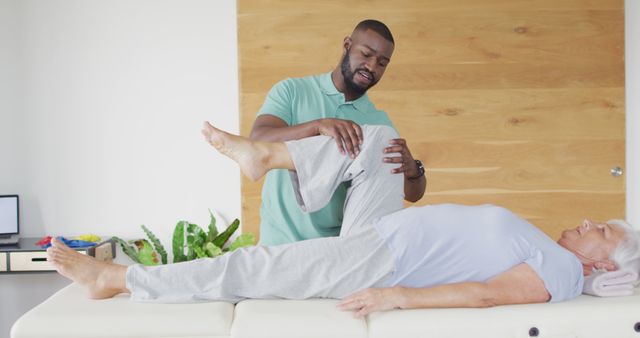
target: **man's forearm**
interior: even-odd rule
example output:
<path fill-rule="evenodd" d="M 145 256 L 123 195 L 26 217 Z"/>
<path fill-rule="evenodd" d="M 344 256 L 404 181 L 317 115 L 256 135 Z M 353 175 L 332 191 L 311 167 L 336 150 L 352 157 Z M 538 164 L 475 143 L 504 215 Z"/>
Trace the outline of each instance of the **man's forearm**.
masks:
<path fill-rule="evenodd" d="M 270 142 L 282 142 L 301 139 L 307 137 L 315 136 L 319 135 L 318 128 L 318 120 L 308 122 L 291 126 L 284 126 L 280 127 L 270 126 L 263 126 L 253 129 L 250 135 L 250 139 L 257 141 Z"/>
<path fill-rule="evenodd" d="M 414 180 L 410 180 L 405 177 L 404 183 L 404 187 L 405 199 L 410 202 L 416 202 L 422 198 L 425 192 L 426 188 L 426 178 L 427 177 L 423 176 Z"/>
<path fill-rule="evenodd" d="M 406 309 L 425 308 L 448 308 L 469 307 L 474 308 L 489 307 L 499 305 L 497 299 L 491 295 L 491 290 L 486 283 L 474 282 L 459 283 L 443 285 L 427 288 L 412 288 L 396 287 L 394 291 L 398 307 Z"/>

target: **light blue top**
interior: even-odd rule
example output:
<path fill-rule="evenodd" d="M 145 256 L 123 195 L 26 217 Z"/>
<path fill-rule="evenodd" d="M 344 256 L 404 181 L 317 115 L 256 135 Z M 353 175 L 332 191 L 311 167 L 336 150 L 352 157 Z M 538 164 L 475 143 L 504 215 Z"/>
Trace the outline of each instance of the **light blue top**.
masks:
<path fill-rule="evenodd" d="M 574 298 L 581 294 L 584 280 L 582 265 L 576 256 L 559 245 L 537 228 L 505 208 L 490 205 L 470 206 L 444 204 L 421 207 L 411 207 L 383 217 L 375 222 L 374 226 L 394 254 L 396 261 L 396 269 L 389 284 L 410 287 L 424 287 L 461 282 L 483 282 L 521 263 L 526 263 L 540 276 L 553 302 Z"/>
<path fill-rule="evenodd" d="M 375 108 L 366 94 L 354 101 L 346 102 L 343 94 L 337 90 L 332 81 L 330 73 L 300 78 L 289 78 L 278 83 L 270 90 L 258 115 L 270 114 L 278 117 L 291 126 L 323 118 L 335 118 L 351 120 L 360 125 L 384 125 L 393 126 L 386 113 Z M 308 214 L 302 212 L 296 201 L 288 170 L 271 170 L 267 175 L 263 186 L 262 195 L 260 234 L 260 245 L 276 245 L 313 238 L 339 235 L 343 214 L 343 208 L 346 197 L 346 185 L 342 185 L 337 189 L 328 205 L 319 211 Z"/>

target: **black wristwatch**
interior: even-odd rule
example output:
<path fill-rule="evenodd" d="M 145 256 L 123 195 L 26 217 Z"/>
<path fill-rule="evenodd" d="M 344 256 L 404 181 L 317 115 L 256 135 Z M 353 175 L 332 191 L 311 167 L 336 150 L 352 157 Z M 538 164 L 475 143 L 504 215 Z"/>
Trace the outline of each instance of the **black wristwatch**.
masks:
<path fill-rule="evenodd" d="M 425 172 L 424 166 L 420 160 L 415 160 L 416 165 L 418 170 L 418 175 L 414 177 L 406 178 L 411 181 L 416 180 L 424 176 Z"/>

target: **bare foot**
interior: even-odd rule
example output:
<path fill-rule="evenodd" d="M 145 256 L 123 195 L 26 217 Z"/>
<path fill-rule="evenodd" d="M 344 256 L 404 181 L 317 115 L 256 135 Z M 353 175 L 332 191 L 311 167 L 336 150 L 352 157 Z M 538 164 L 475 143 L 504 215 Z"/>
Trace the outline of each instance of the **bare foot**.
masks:
<path fill-rule="evenodd" d="M 60 241 L 54 238 L 51 242 L 52 246 L 47 249 L 47 259 L 60 274 L 87 288 L 90 298 L 97 299 L 110 298 L 120 293 L 128 292 L 125 285 L 126 271 L 128 267 L 124 266 L 100 261 L 92 257 L 80 253 L 68 247 Z"/>
<path fill-rule="evenodd" d="M 271 168 L 269 167 L 270 153 L 268 148 L 265 144 L 258 142 L 254 142 L 246 138 L 239 136 L 230 134 L 214 127 L 209 122 L 204 122 L 202 133 L 210 144 L 221 153 L 238 163 L 243 174 L 253 181 L 260 179 Z"/>

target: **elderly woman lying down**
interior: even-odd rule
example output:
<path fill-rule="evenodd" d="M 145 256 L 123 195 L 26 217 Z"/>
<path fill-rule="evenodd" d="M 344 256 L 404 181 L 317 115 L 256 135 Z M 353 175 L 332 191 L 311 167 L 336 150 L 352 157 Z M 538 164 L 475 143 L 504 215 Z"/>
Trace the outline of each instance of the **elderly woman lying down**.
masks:
<path fill-rule="evenodd" d="M 86 287 L 93 298 L 108 298 L 120 293 L 131 293 L 131 300 L 145 302 L 183 303 L 221 300 L 235 302 L 248 298 L 273 298 L 302 299 L 314 297 L 343 298 L 339 306 L 360 316 L 376 311 L 399 308 L 456 307 L 486 307 L 494 305 L 561 301 L 577 297 L 582 291 L 584 276 L 596 269 L 638 268 L 640 253 L 639 238 L 624 221 L 595 222 L 587 221 L 573 229 L 565 230 L 557 243 L 534 226 L 504 208 L 490 205 L 470 206 L 447 204 L 402 209 L 403 177 L 391 173 L 394 164 L 383 162 L 383 150 L 390 139 L 399 137 L 392 128 L 381 126 L 365 126 L 361 151 L 354 159 L 341 155 L 330 137 L 319 136 L 283 143 L 260 143 L 223 132 L 206 123 L 202 134 L 218 151 L 236 161 L 245 175 L 256 181 L 272 168 L 289 169 L 300 207 L 307 212 L 318 210 L 328 202 L 334 190 L 341 182 L 350 181 L 341 236 L 309 240 L 280 246 L 244 248 L 223 256 L 169 265 L 149 267 L 138 265 L 126 266 L 102 262 L 78 253 L 56 240 L 48 251 L 48 259 L 61 274 Z"/>

